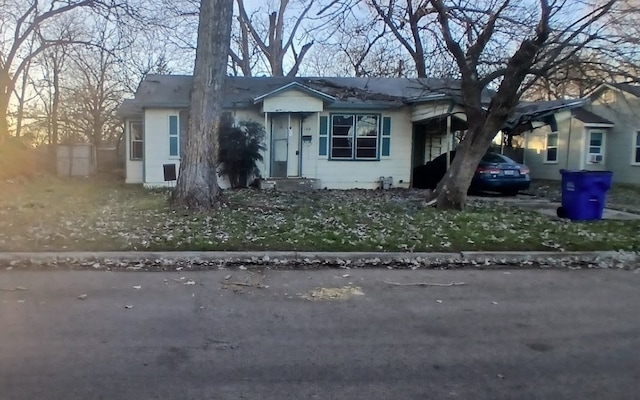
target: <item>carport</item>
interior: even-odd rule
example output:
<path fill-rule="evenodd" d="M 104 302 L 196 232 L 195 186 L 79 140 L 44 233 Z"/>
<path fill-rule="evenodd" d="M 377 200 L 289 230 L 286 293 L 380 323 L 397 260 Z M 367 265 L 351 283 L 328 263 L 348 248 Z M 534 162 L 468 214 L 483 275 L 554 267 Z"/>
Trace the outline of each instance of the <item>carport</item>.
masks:
<path fill-rule="evenodd" d="M 411 167 L 412 171 L 417 166 L 422 165 L 442 154 L 447 153 L 455 148 L 460 139 L 461 134 L 467 130 L 466 116 L 462 107 L 447 99 L 436 99 L 413 104 L 411 116 L 412 124 L 412 157 Z"/>

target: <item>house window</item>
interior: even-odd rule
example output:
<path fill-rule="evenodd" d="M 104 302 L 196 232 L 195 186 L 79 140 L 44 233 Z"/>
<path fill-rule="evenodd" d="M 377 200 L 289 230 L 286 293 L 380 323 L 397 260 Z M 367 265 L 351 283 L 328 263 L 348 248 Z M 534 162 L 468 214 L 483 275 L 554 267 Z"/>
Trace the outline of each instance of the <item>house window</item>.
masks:
<path fill-rule="evenodd" d="M 634 163 L 640 164 L 640 131 L 639 131 L 637 132 L 636 133 L 635 139 L 634 154 Z"/>
<path fill-rule="evenodd" d="M 331 149 L 330 151 L 331 159 L 344 160 L 377 160 L 379 152 L 378 151 L 380 127 L 380 117 L 377 115 L 333 115 L 331 119 Z"/>
<path fill-rule="evenodd" d="M 595 131 L 591 131 L 589 141 L 589 155 L 603 155 L 604 140 L 604 136 L 603 132 Z"/>
<path fill-rule="evenodd" d="M 558 132 L 552 132 L 547 135 L 546 156 L 545 162 L 558 162 Z"/>
<path fill-rule="evenodd" d="M 180 154 L 179 125 L 178 115 L 170 115 L 169 118 L 169 157 L 179 157 Z"/>
<path fill-rule="evenodd" d="M 129 126 L 130 142 L 130 160 L 143 160 L 143 131 L 141 122 L 130 122 Z"/>

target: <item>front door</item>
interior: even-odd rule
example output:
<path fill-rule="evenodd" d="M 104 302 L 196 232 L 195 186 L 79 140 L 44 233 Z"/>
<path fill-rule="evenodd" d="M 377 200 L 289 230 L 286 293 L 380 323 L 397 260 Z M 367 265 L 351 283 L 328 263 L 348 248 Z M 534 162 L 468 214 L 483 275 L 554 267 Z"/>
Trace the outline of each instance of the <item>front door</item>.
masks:
<path fill-rule="evenodd" d="M 271 131 L 271 177 L 287 177 L 288 145 L 289 128 L 288 125 L 288 115 L 276 115 L 272 116 Z"/>
<path fill-rule="evenodd" d="M 295 114 L 280 114 L 272 116 L 271 123 L 271 177 L 296 177 L 300 176 L 300 128 L 301 120 L 299 116 Z"/>

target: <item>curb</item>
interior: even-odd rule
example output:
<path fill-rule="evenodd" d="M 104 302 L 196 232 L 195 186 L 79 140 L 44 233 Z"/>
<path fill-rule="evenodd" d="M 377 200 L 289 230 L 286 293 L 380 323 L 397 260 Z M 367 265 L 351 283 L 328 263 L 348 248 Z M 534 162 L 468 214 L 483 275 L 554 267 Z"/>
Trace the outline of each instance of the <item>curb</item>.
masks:
<path fill-rule="evenodd" d="M 189 251 L 185 252 L 141 252 L 0 252 L 0 266 L 6 269 L 34 267 L 72 268 L 91 269 L 159 270 L 184 269 L 201 270 L 233 267 L 256 268 L 306 269 L 315 268 L 381 268 L 503 268 L 507 267 L 524 268 L 605 268 L 632 269 L 640 268 L 640 252 L 597 251 L 593 252 L 500 252 L 466 251 L 454 253 L 347 252 L 206 252 Z"/>

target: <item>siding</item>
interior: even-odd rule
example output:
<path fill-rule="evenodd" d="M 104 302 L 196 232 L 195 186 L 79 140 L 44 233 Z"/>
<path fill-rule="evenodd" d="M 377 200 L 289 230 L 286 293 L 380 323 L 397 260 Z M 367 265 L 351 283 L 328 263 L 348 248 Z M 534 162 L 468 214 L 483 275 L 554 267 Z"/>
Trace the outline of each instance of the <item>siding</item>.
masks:
<path fill-rule="evenodd" d="M 410 183 L 411 169 L 411 154 L 412 124 L 410 120 L 411 113 L 409 107 L 381 112 L 381 117 L 391 117 L 390 157 L 383 157 L 378 161 L 329 160 L 328 156 L 318 156 L 318 135 L 319 123 L 310 123 L 305 126 L 314 128 L 312 147 L 313 151 L 303 151 L 303 174 L 319 180 L 321 188 L 336 189 L 349 189 L 354 188 L 373 189 L 378 187 L 378 181 L 381 176 L 392 176 L 394 187 L 408 187 Z M 325 112 L 320 115 L 328 116 L 332 113 L 363 113 L 364 111 L 355 112 L 347 110 L 331 110 L 331 113 Z"/>
<path fill-rule="evenodd" d="M 583 169 L 584 151 L 587 145 L 585 138 L 585 129 L 584 124 L 580 121 L 570 117 L 569 112 L 557 113 L 558 131 L 558 143 L 557 162 L 546 162 L 546 140 L 547 134 L 551 132 L 550 126 L 546 125 L 525 133 L 525 140 L 524 163 L 531 169 L 531 177 L 535 179 L 542 179 L 557 180 L 561 179 L 560 169 Z"/>
<path fill-rule="evenodd" d="M 606 167 L 613 172 L 613 182 L 640 184 L 640 165 L 633 165 L 633 147 L 636 131 L 640 130 L 640 100 L 627 93 L 616 93 L 615 100 L 610 103 L 603 102 L 601 97 L 592 98 L 591 111 L 614 122 L 614 126 L 606 136 L 605 163 Z"/>
<path fill-rule="evenodd" d="M 263 100 L 263 112 L 318 112 L 323 110 L 323 102 L 321 99 L 317 98 L 298 90 L 293 89 L 280 93 L 276 94 Z"/>
<path fill-rule="evenodd" d="M 298 148 L 300 114 L 292 114 L 292 126 L 295 125 L 289 147 L 289 162 L 296 162 L 295 151 L 299 149 L 301 161 L 300 176 L 319 180 L 320 187 L 332 189 L 351 189 L 356 188 L 373 189 L 378 187 L 378 181 L 381 176 L 392 176 L 394 187 L 408 187 L 410 182 L 411 168 L 411 150 L 412 126 L 409 106 L 402 109 L 378 112 L 383 117 L 391 117 L 390 155 L 375 161 L 349 161 L 329 160 L 327 156 L 319 156 L 319 115 L 328 116 L 333 113 L 366 113 L 366 111 L 338 110 L 309 114 L 302 121 L 302 135 L 311 136 L 311 141 L 302 143 Z M 169 156 L 169 115 L 179 115 L 179 109 L 146 109 L 144 118 L 145 134 L 145 144 L 144 148 L 145 162 L 145 187 L 158 187 L 174 185 L 163 181 L 163 164 L 174 163 L 179 172 L 179 158 Z M 264 123 L 265 117 L 257 110 L 234 110 L 235 121 L 250 120 Z M 269 177 L 270 150 L 268 149 L 263 153 L 264 161 L 259 166 L 262 176 Z M 266 143 L 268 148 L 270 141 L 270 120 L 276 114 L 269 114 L 266 129 Z M 288 172 L 295 172 L 296 165 L 288 165 Z M 287 113 L 278 115 L 286 118 Z M 219 183 L 224 187 L 225 181 Z"/>
<path fill-rule="evenodd" d="M 125 183 L 132 184 L 138 184 L 143 183 L 143 160 L 131 160 L 131 141 L 130 122 L 133 120 L 126 119 L 125 124 Z M 146 147 L 146 142 L 145 144 L 143 140 L 143 148 Z"/>
<path fill-rule="evenodd" d="M 144 127 L 145 133 L 144 157 L 145 169 L 145 186 L 152 187 L 173 186 L 175 182 L 164 182 L 163 164 L 176 164 L 176 171 L 179 171 L 180 160 L 179 157 L 169 157 L 169 115 L 179 115 L 180 109 L 145 109 Z"/>

